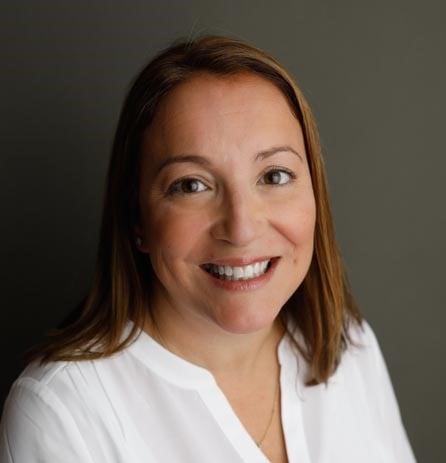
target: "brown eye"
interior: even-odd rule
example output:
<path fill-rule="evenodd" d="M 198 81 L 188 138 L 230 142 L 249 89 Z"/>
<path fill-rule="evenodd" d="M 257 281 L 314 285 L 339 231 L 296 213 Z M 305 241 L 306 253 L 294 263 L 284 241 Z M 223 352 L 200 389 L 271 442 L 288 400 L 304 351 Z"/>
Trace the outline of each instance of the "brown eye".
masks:
<path fill-rule="evenodd" d="M 285 185 L 289 183 L 294 179 L 295 179 L 295 175 L 290 171 L 282 169 L 271 169 L 271 170 L 267 172 L 264 176 L 264 177 L 269 179 L 270 180 L 270 184 L 277 185 Z"/>
<path fill-rule="evenodd" d="M 193 178 L 185 178 L 176 181 L 168 190 L 168 194 L 171 195 L 177 194 L 184 195 L 201 192 L 206 190 L 200 188 L 199 184 L 205 185 L 200 180 Z"/>

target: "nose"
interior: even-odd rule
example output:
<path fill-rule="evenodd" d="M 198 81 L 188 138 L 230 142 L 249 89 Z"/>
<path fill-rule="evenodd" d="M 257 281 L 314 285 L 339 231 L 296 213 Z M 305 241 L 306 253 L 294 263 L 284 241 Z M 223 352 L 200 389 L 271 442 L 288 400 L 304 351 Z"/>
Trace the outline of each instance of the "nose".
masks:
<path fill-rule="evenodd" d="M 212 236 L 216 239 L 225 241 L 239 247 L 247 246 L 257 239 L 262 232 L 262 227 L 265 220 L 264 206 L 261 199 L 253 192 L 248 190 L 248 188 L 227 190 L 221 202 L 217 207 L 216 219 L 212 229 Z"/>

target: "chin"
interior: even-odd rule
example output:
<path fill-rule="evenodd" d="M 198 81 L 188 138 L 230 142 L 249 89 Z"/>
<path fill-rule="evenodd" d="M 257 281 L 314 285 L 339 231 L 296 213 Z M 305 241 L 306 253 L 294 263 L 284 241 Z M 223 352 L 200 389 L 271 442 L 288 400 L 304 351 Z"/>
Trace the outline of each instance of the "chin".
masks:
<path fill-rule="evenodd" d="M 247 334 L 254 333 L 266 328 L 270 327 L 276 318 L 276 314 L 270 312 L 263 314 L 258 311 L 254 313 L 242 313 L 242 311 L 238 311 L 235 313 L 233 312 L 229 314 L 227 313 L 220 317 L 219 316 L 218 324 L 220 328 L 229 333 L 236 334 Z"/>

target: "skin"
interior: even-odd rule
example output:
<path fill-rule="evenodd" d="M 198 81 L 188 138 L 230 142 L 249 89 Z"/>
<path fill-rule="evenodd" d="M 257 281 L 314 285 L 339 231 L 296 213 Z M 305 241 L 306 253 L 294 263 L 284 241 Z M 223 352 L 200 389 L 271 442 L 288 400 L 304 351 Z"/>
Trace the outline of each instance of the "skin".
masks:
<path fill-rule="evenodd" d="M 159 332 L 150 323 L 145 328 L 148 333 L 163 340 L 170 350 L 222 377 L 258 380 L 255 373 L 272 361 L 276 346 L 283 332 L 277 317 L 281 308 L 299 286 L 307 273 L 313 254 L 316 207 L 301 127 L 281 92 L 266 79 L 247 73 L 224 77 L 203 73 L 176 87 L 164 98 L 151 125 L 146 130 L 143 137 L 140 192 L 140 222 L 134 232 L 143 239 L 139 250 L 147 255 L 157 276 L 153 298 L 153 308 Z M 229 291 L 215 287 L 199 265 L 217 258 L 265 256 L 282 256 L 271 280 L 262 288 L 249 291 Z M 189 162 L 170 165 L 157 174 L 157 168 L 164 159 L 180 154 L 197 154 L 207 158 L 212 164 L 208 167 Z M 261 161 L 253 161 L 256 152 L 280 145 L 290 145 L 300 156 L 283 150 Z M 181 177 L 195 178 L 196 182 L 185 182 L 177 187 L 177 194 L 168 194 L 169 189 Z M 270 169 L 287 169 L 295 175 L 295 180 L 287 173 L 267 174 Z"/>

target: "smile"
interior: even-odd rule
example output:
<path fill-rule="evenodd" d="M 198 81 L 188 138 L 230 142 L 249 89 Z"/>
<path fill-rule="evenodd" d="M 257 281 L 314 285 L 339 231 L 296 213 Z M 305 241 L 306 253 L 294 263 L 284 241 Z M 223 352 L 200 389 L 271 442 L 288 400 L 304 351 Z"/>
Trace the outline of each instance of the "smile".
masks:
<path fill-rule="evenodd" d="M 226 265 L 206 264 L 200 266 L 214 286 L 223 290 L 238 291 L 248 291 L 260 289 L 268 283 L 272 277 L 275 270 L 279 263 L 280 257 L 274 257 L 269 259 L 257 262 L 246 266 L 234 267 Z"/>
<path fill-rule="evenodd" d="M 205 264 L 203 267 L 206 271 L 216 277 L 216 278 L 233 281 L 253 279 L 267 272 L 271 264 L 272 259 L 268 259 L 251 265 L 233 267 L 228 265 Z"/>

